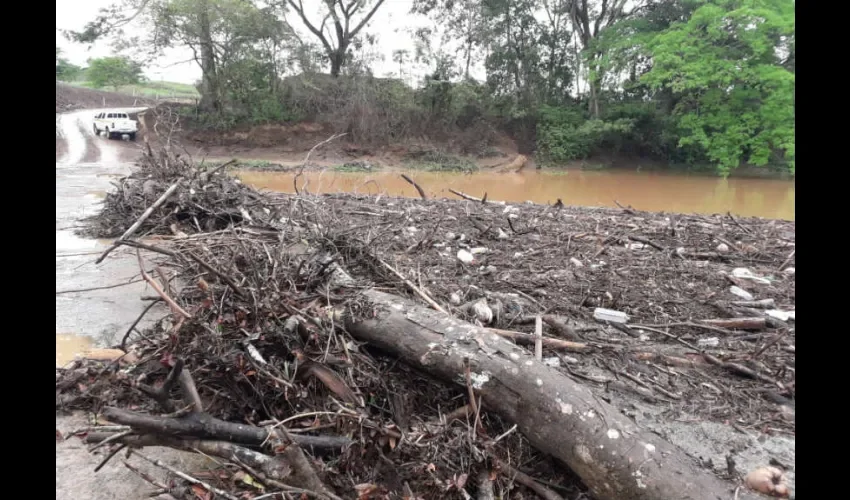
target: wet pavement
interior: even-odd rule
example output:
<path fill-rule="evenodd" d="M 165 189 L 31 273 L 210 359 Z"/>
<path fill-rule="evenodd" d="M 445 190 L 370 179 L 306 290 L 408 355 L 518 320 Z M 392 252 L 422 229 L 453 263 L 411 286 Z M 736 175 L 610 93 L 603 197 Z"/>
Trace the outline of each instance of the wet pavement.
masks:
<path fill-rule="evenodd" d="M 138 266 L 134 255 L 126 249 L 114 252 L 103 263 L 96 265 L 93 261 L 110 245 L 110 241 L 81 238 L 74 233 L 82 224 L 81 219 L 97 212 L 106 192 L 112 188 L 111 183 L 116 178 L 129 173 L 139 148 L 138 144 L 121 141 L 111 141 L 94 135 L 91 129 L 91 118 L 98 110 L 88 110 L 59 116 L 57 135 L 64 139 L 65 146 L 57 156 L 56 173 L 56 312 L 57 360 L 65 360 L 74 353 L 59 352 L 60 346 L 81 345 L 107 346 L 117 343 L 146 305 L 140 298 L 145 292 L 145 284 L 139 281 Z M 66 339 L 69 335 L 88 337 L 91 341 L 59 342 L 59 335 Z M 159 316 L 156 308 L 149 313 L 148 322 Z M 88 158 L 97 158 L 96 162 L 83 162 Z"/>
<path fill-rule="evenodd" d="M 91 119 L 97 109 L 60 115 L 57 119 L 56 216 L 56 365 L 64 365 L 89 348 L 109 346 L 120 342 L 121 338 L 146 305 L 140 297 L 149 293 L 140 279 L 135 255 L 125 250 L 115 251 L 99 266 L 93 262 L 110 245 L 111 241 L 81 238 L 74 233 L 82 224 L 81 219 L 97 212 L 106 192 L 112 188 L 110 182 L 129 173 L 139 148 L 137 144 L 96 137 L 91 131 Z M 150 496 L 151 487 L 138 476 L 125 468 L 119 459 L 114 459 L 98 472 L 93 471 L 104 455 L 89 453 L 83 443 L 76 438 L 56 442 L 56 498 L 64 500 L 107 500 L 112 499 L 141 500 Z M 153 448 L 145 453 L 183 471 L 203 468 L 200 457 L 162 448 Z M 56 414 L 56 431 L 62 435 L 91 423 L 85 415 L 79 414 L 70 416 Z M 166 312 L 157 306 L 150 311 L 140 326 L 145 327 Z M 146 464 L 135 463 L 148 473 L 159 473 Z"/>

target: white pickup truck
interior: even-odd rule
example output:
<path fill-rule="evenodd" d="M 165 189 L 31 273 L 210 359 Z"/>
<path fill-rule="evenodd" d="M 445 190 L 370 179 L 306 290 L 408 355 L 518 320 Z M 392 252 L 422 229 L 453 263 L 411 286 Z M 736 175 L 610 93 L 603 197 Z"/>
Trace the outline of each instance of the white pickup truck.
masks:
<path fill-rule="evenodd" d="M 109 140 L 115 137 L 121 137 L 125 134 L 129 136 L 130 140 L 135 140 L 137 131 L 137 125 L 136 121 L 130 118 L 126 112 L 116 111 L 104 111 L 96 114 L 93 123 L 93 130 L 96 136 L 104 133 Z"/>

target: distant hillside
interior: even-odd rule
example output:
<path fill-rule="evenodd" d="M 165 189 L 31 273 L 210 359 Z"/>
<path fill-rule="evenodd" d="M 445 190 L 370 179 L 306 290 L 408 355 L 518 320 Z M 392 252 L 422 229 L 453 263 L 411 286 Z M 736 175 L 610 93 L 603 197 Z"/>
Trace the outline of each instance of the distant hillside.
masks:
<path fill-rule="evenodd" d="M 117 87 L 114 92 L 139 97 L 146 97 L 158 99 L 168 98 L 187 99 L 195 99 L 201 97 L 196 88 L 192 85 L 173 82 L 158 82 L 151 81 L 142 83 Z M 70 85 L 88 88 L 93 88 L 90 82 L 69 82 Z"/>
<path fill-rule="evenodd" d="M 167 94 L 145 94 L 138 91 L 135 96 L 131 91 L 111 92 L 102 90 L 92 89 L 79 84 L 72 84 L 56 81 L 56 113 L 78 109 L 86 109 L 118 106 L 122 107 L 147 106 L 165 102 L 180 102 L 196 98 L 187 94 L 180 95 L 175 93 Z"/>

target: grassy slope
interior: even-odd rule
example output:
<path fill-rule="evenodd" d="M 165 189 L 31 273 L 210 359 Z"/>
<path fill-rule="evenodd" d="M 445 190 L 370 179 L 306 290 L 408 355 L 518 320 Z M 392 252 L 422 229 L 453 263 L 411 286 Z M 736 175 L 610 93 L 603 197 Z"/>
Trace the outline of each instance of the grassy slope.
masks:
<path fill-rule="evenodd" d="M 156 98 L 170 97 L 179 98 L 199 98 L 200 96 L 196 88 L 192 85 L 173 82 L 155 81 L 151 81 L 133 85 L 120 86 L 116 89 L 109 88 L 103 90 L 109 90 L 120 93 L 137 96 Z M 87 88 L 94 88 L 92 83 L 83 81 L 85 82 L 67 82 L 71 85 Z"/>

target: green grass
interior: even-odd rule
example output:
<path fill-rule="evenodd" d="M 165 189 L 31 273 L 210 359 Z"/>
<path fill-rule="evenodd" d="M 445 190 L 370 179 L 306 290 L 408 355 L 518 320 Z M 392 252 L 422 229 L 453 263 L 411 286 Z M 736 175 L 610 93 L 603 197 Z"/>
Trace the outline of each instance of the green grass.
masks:
<path fill-rule="evenodd" d="M 196 88 L 192 85 L 174 82 L 154 81 L 150 81 L 132 85 L 120 86 L 118 88 L 106 87 L 98 90 L 103 90 L 151 98 L 162 97 L 189 98 L 199 98 L 200 96 Z M 67 82 L 73 85 L 88 88 L 95 88 L 90 82 L 84 81 L 79 82 Z"/>
<path fill-rule="evenodd" d="M 236 162 L 230 163 L 224 169 L 231 170 L 271 170 L 277 165 L 265 160 L 238 160 Z M 207 170 L 211 170 L 219 167 L 223 164 L 230 161 L 216 160 L 208 160 L 203 162 L 203 168 Z"/>
<path fill-rule="evenodd" d="M 372 172 L 378 170 L 375 166 L 367 162 L 363 161 L 353 161 L 343 164 L 334 166 L 332 170 L 339 172 Z"/>
<path fill-rule="evenodd" d="M 479 170 L 470 160 L 441 152 L 432 150 L 412 152 L 406 154 L 405 163 L 409 168 L 428 171 L 439 172 L 462 172 L 467 173 Z"/>

